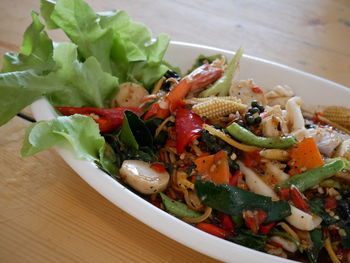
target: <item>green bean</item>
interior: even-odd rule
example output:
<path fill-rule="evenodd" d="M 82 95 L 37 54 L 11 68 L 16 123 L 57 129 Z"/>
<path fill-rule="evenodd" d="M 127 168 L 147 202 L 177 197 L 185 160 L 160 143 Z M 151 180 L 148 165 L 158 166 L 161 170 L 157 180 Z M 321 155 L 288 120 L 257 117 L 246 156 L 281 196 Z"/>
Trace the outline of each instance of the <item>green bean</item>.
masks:
<path fill-rule="evenodd" d="M 288 148 L 293 145 L 297 143 L 296 139 L 292 136 L 281 137 L 271 138 L 261 137 L 257 136 L 243 127 L 236 123 L 232 123 L 231 125 L 226 128 L 226 129 L 232 137 L 246 144 L 255 146 L 263 148 L 272 148 L 279 149 Z"/>
<path fill-rule="evenodd" d="M 344 169 L 349 170 L 349 165 L 348 161 L 342 158 L 334 158 L 324 165 L 317 168 L 312 169 L 300 174 L 296 175 L 281 183 L 276 186 L 276 188 L 285 187 L 289 187 L 293 185 L 299 189 L 302 192 L 320 183 L 324 180 L 331 177 L 338 172 Z"/>
<path fill-rule="evenodd" d="M 194 217 L 198 217 L 202 215 L 202 214 L 192 210 L 187 207 L 187 205 L 178 201 L 173 200 L 162 193 L 160 193 L 161 198 L 165 207 L 168 212 L 178 217 L 189 217 L 193 218 Z"/>

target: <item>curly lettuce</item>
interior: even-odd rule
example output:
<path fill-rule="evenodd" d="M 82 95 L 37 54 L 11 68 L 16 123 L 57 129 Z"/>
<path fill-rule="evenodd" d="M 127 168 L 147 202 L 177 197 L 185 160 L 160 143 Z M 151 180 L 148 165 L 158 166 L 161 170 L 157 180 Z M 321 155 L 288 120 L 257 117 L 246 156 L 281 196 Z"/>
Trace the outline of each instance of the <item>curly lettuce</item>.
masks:
<path fill-rule="evenodd" d="M 41 15 L 44 19 L 47 29 L 61 29 L 72 42 L 66 43 L 54 44 L 45 31 L 45 25 L 40 21 L 39 14 L 32 12 L 32 22 L 25 32 L 19 54 L 6 53 L 0 78 L 0 125 L 4 124 L 14 117 L 20 110 L 29 105 L 42 96 L 46 96 L 54 106 L 70 106 L 81 107 L 86 106 L 104 108 L 108 108 L 113 95 L 117 93 L 119 84 L 129 81 L 141 84 L 150 90 L 154 84 L 168 69 L 163 60 L 169 41 L 169 36 L 162 34 L 153 42 L 150 30 L 146 26 L 132 21 L 125 11 L 114 11 L 99 13 L 94 12 L 90 6 L 82 0 L 62 0 L 55 2 L 48 0 L 41 0 Z"/>

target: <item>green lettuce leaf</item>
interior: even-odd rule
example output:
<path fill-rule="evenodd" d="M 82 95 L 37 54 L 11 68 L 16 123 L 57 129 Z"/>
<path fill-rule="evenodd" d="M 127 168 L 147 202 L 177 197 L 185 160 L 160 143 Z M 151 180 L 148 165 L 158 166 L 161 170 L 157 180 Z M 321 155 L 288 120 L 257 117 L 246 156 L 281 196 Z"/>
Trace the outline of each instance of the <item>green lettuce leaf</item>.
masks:
<path fill-rule="evenodd" d="M 55 145 L 64 143 L 70 145 L 77 156 L 82 159 L 95 162 L 112 175 L 116 175 L 117 171 L 116 166 L 111 164 L 115 163 L 116 157 L 109 147 L 107 155 L 105 152 L 106 144 L 104 138 L 100 135 L 98 126 L 92 118 L 80 115 L 73 115 L 71 116 L 62 116 L 52 120 L 46 121 L 41 121 L 33 124 L 27 128 L 23 145 L 21 152 L 23 158 L 47 149 Z"/>
<path fill-rule="evenodd" d="M 19 55 L 9 52 L 4 55 L 2 72 L 10 72 L 28 70 L 28 69 L 35 70 L 39 72 L 47 71 L 53 68 L 54 64 L 52 57 L 53 51 L 53 45 L 51 40 L 48 36 L 44 30 L 44 25 L 40 21 L 37 13 L 33 11 L 31 14 L 32 18 L 32 22 L 26 30 L 23 37 L 23 42 L 21 46 Z"/>
<path fill-rule="evenodd" d="M 110 11 L 99 14 L 100 20 L 100 25 L 104 28 L 109 28 L 113 30 L 113 42 L 111 50 L 111 57 L 113 61 L 113 73 L 119 78 L 121 82 L 125 82 L 130 81 L 144 85 L 148 89 L 169 69 L 162 61 L 170 40 L 169 36 L 165 34 L 161 34 L 157 37 L 156 41 L 152 41 L 152 37 L 151 33 L 147 27 L 139 23 L 132 21 L 128 14 L 123 11 Z"/>
<path fill-rule="evenodd" d="M 51 15 L 55 7 L 55 2 L 51 0 L 41 0 L 40 3 L 40 13 L 43 18 L 44 18 L 46 25 L 48 29 L 55 29 L 59 28 L 57 24 L 51 19 Z"/>
<path fill-rule="evenodd" d="M 41 76 L 36 73 L 32 70 L 25 70 L 27 71 L 22 71 L 6 73 L 0 74 L 0 126 L 4 124 L 14 117 L 20 110 L 29 105 L 39 98 L 44 94 L 49 91 L 54 91 L 60 87 L 57 85 L 56 78 L 51 75 L 49 76 Z"/>
<path fill-rule="evenodd" d="M 81 56 L 86 59 L 92 56 L 96 58 L 101 65 L 103 70 L 107 72 L 111 72 L 111 65 L 109 56 L 113 38 L 113 33 L 111 29 L 107 28 L 103 29 L 99 24 L 98 16 L 84 0 L 61 0 L 57 2 L 55 7 L 51 14 L 50 18 L 56 25 L 60 27 L 71 40 L 74 43 L 78 46 L 78 49 Z"/>
<path fill-rule="evenodd" d="M 57 79 L 61 86 L 59 90 L 46 94 L 52 104 L 56 106 L 70 106 L 81 107 L 88 106 L 102 108 L 109 108 L 110 100 L 117 91 L 118 87 L 118 79 L 110 74 L 103 71 L 100 64 L 95 57 L 89 57 L 84 63 L 78 62 L 77 51 L 77 46 L 71 43 L 61 43 L 54 49 L 54 59 L 57 64 L 58 70 L 52 73 Z"/>
<path fill-rule="evenodd" d="M 18 71 L 0 74 L 0 89 L 1 93 L 0 100 L 0 125 L 2 125 L 15 116 L 20 110 L 29 105 L 42 96 L 46 96 L 53 105 L 58 106 L 70 106 L 81 107 L 85 106 L 98 107 L 109 107 L 109 101 L 118 88 L 118 79 L 103 71 L 97 60 L 92 56 L 83 63 L 79 62 L 77 56 L 77 47 L 71 43 L 61 43 L 55 48 L 53 57 L 55 61 L 57 70 L 52 72 L 45 76 L 41 76 L 33 70 Z"/>

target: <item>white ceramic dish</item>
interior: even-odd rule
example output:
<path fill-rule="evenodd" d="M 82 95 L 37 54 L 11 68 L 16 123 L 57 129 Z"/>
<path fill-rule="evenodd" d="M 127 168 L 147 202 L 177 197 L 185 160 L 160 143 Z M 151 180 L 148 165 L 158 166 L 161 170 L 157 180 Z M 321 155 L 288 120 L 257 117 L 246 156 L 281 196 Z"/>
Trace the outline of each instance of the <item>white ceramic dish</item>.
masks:
<path fill-rule="evenodd" d="M 76 158 L 69 149 L 61 147 L 55 147 L 62 157 L 83 179 L 97 191 L 117 206 L 144 223 L 167 236 L 197 251 L 222 261 L 239 263 L 246 262 L 274 263 L 279 262 L 294 262 L 250 249 L 221 239 L 203 232 L 157 208 L 130 191 L 121 184 L 100 170 L 92 163 Z M 286 84 L 293 88 L 297 95 L 301 96 L 306 104 L 331 105 L 341 105 L 346 106 L 350 100 L 350 91 L 345 87 L 335 83 L 279 64 L 248 56 L 241 58 L 240 79 L 247 79 L 252 78 L 261 87 L 271 88 L 278 84 Z M 178 66 L 184 71 L 191 67 L 196 57 L 201 54 L 211 55 L 220 53 L 230 58 L 234 52 L 192 44 L 172 42 L 165 59 L 173 65 Z M 44 99 L 40 99 L 32 105 L 33 116 L 38 120 L 49 120 L 57 116 L 50 104 Z"/>

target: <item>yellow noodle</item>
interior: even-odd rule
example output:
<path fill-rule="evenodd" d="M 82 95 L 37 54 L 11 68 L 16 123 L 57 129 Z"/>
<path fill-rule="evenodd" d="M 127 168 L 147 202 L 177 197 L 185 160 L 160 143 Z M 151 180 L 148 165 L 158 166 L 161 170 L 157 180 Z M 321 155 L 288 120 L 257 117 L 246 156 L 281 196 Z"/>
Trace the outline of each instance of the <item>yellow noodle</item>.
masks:
<path fill-rule="evenodd" d="M 217 136 L 218 137 L 232 146 L 243 151 L 248 152 L 252 152 L 258 150 L 260 150 L 260 148 L 253 146 L 246 145 L 238 142 L 230 138 L 222 132 L 209 125 L 205 124 L 204 123 L 203 128 L 215 136 Z"/>
<path fill-rule="evenodd" d="M 328 237 L 324 242 L 326 250 L 327 250 L 327 252 L 331 259 L 333 263 L 341 263 L 337 256 L 336 255 L 331 245 L 330 239 Z"/>
<path fill-rule="evenodd" d="M 196 154 L 197 156 L 201 156 L 202 155 L 202 151 L 200 149 L 197 145 L 191 144 L 191 147 Z"/>
<path fill-rule="evenodd" d="M 164 120 L 157 128 L 155 132 L 155 133 L 154 137 L 156 138 L 163 129 L 164 127 L 167 123 L 168 122 L 173 119 L 173 116 L 170 116 Z"/>
<path fill-rule="evenodd" d="M 285 231 L 299 241 L 300 241 L 299 237 L 293 229 L 287 224 L 283 222 L 279 222 L 281 223 L 276 224 L 282 227 Z"/>
<path fill-rule="evenodd" d="M 175 155 L 177 152 L 175 148 L 176 147 L 165 146 L 164 149 L 169 152 L 173 152 Z"/>
<path fill-rule="evenodd" d="M 179 188 L 178 183 L 177 173 L 176 169 L 174 169 L 172 174 L 171 177 L 171 187 L 177 191 L 180 192 L 184 191 L 183 190 L 182 188 Z"/>
<path fill-rule="evenodd" d="M 165 79 L 165 77 L 162 77 L 155 85 L 155 86 L 151 94 L 155 94 L 158 93 L 158 92 L 160 89 Z"/>
<path fill-rule="evenodd" d="M 169 155 L 170 163 L 175 165 L 176 161 L 176 158 L 174 153 L 173 152 L 169 152 Z"/>
<path fill-rule="evenodd" d="M 182 218 L 182 220 L 188 223 L 199 223 L 205 220 L 210 216 L 212 212 L 212 208 L 211 207 L 207 207 L 203 215 L 200 216 L 195 218 L 185 217 Z"/>

